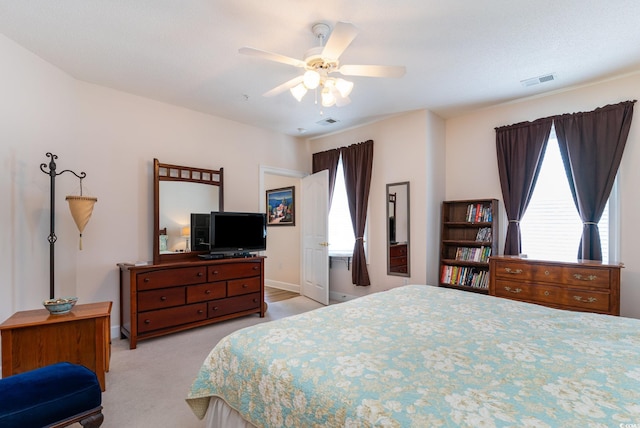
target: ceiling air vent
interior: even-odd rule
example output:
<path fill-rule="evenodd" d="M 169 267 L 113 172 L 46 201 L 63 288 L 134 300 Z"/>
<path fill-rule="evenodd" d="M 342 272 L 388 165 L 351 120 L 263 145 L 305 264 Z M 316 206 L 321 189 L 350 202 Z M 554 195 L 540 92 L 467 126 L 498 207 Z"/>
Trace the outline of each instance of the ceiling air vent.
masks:
<path fill-rule="evenodd" d="M 549 82 L 555 80 L 556 78 L 555 74 L 551 73 L 551 74 L 544 75 L 524 80 L 521 81 L 521 84 L 526 87 L 536 85 L 542 83 Z"/>
<path fill-rule="evenodd" d="M 330 125 L 331 125 L 340 121 L 337 120 L 335 119 L 328 117 L 330 118 L 327 118 L 317 122 L 316 123 L 323 126 Z"/>

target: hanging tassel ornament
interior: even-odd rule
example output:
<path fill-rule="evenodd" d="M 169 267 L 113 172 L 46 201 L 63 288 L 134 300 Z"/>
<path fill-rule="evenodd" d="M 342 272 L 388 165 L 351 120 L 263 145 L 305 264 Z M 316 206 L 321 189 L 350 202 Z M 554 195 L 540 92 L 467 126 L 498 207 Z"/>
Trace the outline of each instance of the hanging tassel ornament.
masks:
<path fill-rule="evenodd" d="M 83 250 L 82 243 L 82 233 L 92 214 L 94 205 L 97 201 L 96 197 L 82 196 L 82 179 L 80 179 L 80 196 L 67 196 L 66 199 L 69 204 L 70 211 L 79 231 L 79 250 Z"/>

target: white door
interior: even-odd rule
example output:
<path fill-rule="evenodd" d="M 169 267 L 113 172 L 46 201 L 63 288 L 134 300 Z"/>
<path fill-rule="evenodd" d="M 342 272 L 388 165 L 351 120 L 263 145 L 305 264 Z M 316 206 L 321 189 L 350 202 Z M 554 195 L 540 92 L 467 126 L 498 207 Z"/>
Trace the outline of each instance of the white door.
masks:
<path fill-rule="evenodd" d="M 302 223 L 302 294 L 325 305 L 329 305 L 329 267 L 328 244 L 328 186 L 329 178 L 327 169 L 302 179 L 301 199 Z"/>

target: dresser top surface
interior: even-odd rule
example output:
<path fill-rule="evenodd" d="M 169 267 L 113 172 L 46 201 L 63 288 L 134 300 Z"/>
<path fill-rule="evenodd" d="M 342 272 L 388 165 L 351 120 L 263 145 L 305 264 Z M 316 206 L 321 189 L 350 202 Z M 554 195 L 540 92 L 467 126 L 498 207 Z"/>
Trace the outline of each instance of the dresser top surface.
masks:
<path fill-rule="evenodd" d="M 75 305 L 70 312 L 64 314 L 52 315 L 46 308 L 21 311 L 15 313 L 0 325 L 0 330 L 28 327 L 36 325 L 50 324 L 102 317 L 106 317 L 110 315 L 112 304 L 112 301 L 102 302 Z"/>
<path fill-rule="evenodd" d="M 558 260 L 540 259 L 511 255 L 503 255 L 501 256 L 491 256 L 489 260 L 504 261 L 509 261 L 529 263 L 542 264 L 570 265 L 574 265 L 590 267 L 604 267 L 623 268 L 624 264 L 620 262 L 612 261 L 604 264 L 602 261 L 590 260 L 582 260 L 578 259 L 572 260 Z"/>

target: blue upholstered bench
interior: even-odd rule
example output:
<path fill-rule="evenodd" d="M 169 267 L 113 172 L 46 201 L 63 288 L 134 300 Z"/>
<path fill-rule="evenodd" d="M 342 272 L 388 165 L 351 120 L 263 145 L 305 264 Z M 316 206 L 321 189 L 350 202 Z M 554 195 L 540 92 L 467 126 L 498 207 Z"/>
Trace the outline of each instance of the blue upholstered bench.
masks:
<path fill-rule="evenodd" d="M 101 401 L 101 388 L 95 373 L 83 366 L 66 362 L 62 362 L 29 371 L 0 379 L 0 427 L 4 428 L 21 427 L 63 427 L 79 422 L 83 427 L 94 428 L 99 427 L 103 421 Z"/>

